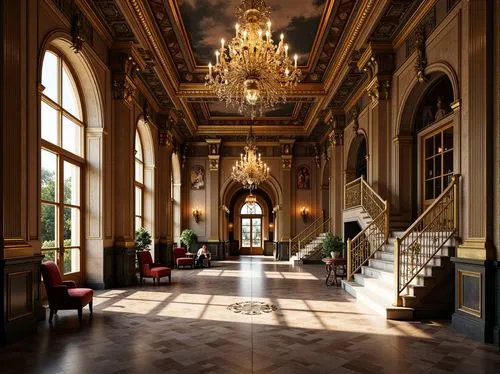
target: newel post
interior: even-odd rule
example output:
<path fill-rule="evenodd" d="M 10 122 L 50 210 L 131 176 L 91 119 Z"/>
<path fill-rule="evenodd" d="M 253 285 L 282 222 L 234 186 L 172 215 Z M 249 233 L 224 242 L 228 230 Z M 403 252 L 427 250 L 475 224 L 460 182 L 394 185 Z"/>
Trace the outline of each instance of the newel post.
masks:
<path fill-rule="evenodd" d="M 350 237 L 347 241 L 347 274 L 348 272 L 347 280 L 350 281 L 352 280 L 351 267 L 351 240 Z"/>
<path fill-rule="evenodd" d="M 399 256 L 400 244 L 400 238 L 396 238 L 394 242 L 394 283 L 395 291 L 394 305 L 397 306 L 402 306 L 401 303 L 401 299 L 399 296 L 399 288 L 400 272 L 400 268 L 399 264 L 400 260 Z"/>

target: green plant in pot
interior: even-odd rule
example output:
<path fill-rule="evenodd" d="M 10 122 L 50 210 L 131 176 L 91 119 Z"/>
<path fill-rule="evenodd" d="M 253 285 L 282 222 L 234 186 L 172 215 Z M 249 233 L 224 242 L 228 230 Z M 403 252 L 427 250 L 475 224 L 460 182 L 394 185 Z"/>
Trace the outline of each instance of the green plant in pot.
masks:
<path fill-rule="evenodd" d="M 180 238 L 181 243 L 185 245 L 187 249 L 188 253 L 190 249 L 197 240 L 197 236 L 195 232 L 190 229 L 186 229 L 182 231 Z"/>
<path fill-rule="evenodd" d="M 322 254 L 324 258 L 329 257 L 336 258 L 341 257 L 344 250 L 345 246 L 344 242 L 342 238 L 331 233 L 327 233 L 323 240 L 322 250 Z"/>
<path fill-rule="evenodd" d="M 150 250 L 150 246 L 152 243 L 151 235 L 145 228 L 141 227 L 141 228 L 137 229 L 135 233 L 135 246 L 137 251 L 139 251 Z"/>

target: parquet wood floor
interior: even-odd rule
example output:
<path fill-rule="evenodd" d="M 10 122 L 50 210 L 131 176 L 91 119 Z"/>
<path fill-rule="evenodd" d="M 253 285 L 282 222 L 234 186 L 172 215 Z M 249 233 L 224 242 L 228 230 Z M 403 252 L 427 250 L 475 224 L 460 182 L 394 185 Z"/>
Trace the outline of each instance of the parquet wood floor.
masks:
<path fill-rule="evenodd" d="M 0 374 L 35 373 L 65 374 L 186 373 L 459 373 L 498 373 L 500 369 L 500 350 L 475 341 L 453 330 L 448 321 L 401 322 L 389 321 L 364 308 L 339 288 L 324 286 L 324 267 L 317 265 L 292 266 L 288 263 L 261 257 L 243 257 L 232 261 L 216 262 L 208 269 L 173 270 L 171 286 L 166 282 L 157 289 L 150 283 L 137 287 L 102 291 L 96 293 L 93 319 L 85 310 L 83 324 L 79 327 L 76 312 L 60 311 L 51 327 L 48 322 L 40 323 L 38 334 L 0 350 Z M 278 306 L 276 311 L 255 315 L 245 315 L 228 310 L 228 305 L 241 301 L 261 301 Z"/>

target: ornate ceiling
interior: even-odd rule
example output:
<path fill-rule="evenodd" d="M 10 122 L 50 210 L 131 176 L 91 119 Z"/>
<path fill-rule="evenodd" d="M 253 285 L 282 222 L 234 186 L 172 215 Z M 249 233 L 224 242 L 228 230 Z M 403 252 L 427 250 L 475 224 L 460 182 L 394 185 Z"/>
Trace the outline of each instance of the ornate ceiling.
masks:
<path fill-rule="evenodd" d="M 90 0 L 87 15 L 99 22 L 114 44 L 130 43 L 135 46 L 146 67 L 139 72 L 139 78 L 153 100 L 157 111 L 165 113 L 174 107 L 183 119 L 177 124 L 182 127 L 179 132 L 193 139 L 208 136 L 217 136 L 238 138 L 247 133 L 251 120 L 240 115 L 235 109 L 218 102 L 215 96 L 204 84 L 207 67 L 222 36 L 228 40 L 234 32 L 234 9 L 240 0 Z M 267 0 L 272 12 L 274 39 L 284 31 L 293 53 L 297 53 L 303 74 L 303 80 L 291 94 L 288 102 L 252 121 L 256 134 L 270 137 L 285 136 L 314 141 L 320 140 L 329 131 L 323 117 L 329 109 L 339 111 L 351 109 L 346 108 L 367 78 L 366 74 L 357 67 L 356 62 L 369 41 L 391 42 L 422 0 Z M 360 34 L 367 40 L 360 46 L 357 38 Z M 79 4 L 83 0 L 73 0 Z"/>

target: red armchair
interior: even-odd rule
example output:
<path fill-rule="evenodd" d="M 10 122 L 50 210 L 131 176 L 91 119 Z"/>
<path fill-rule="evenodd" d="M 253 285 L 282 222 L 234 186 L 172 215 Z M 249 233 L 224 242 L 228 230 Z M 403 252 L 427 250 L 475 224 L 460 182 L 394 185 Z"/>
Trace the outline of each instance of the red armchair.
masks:
<path fill-rule="evenodd" d="M 59 270 L 56 264 L 51 261 L 41 263 L 41 271 L 48 298 L 50 311 L 49 321 L 51 324 L 54 315 L 59 310 L 70 310 L 77 309 L 79 322 L 81 323 L 82 319 L 82 309 L 88 304 L 91 315 L 92 313 L 93 290 L 88 288 L 76 288 L 74 281 L 62 281 Z"/>
<path fill-rule="evenodd" d="M 194 257 L 186 257 L 186 251 L 183 247 L 178 247 L 173 249 L 173 252 L 174 262 L 178 269 L 181 266 L 185 267 L 186 266 L 194 267 Z"/>
<path fill-rule="evenodd" d="M 160 284 L 160 278 L 168 276 L 170 285 L 171 281 L 171 269 L 162 265 L 158 263 L 154 263 L 151 255 L 149 251 L 138 251 L 137 256 L 140 273 L 140 281 L 142 284 L 143 278 L 153 278 L 153 285 L 157 279 L 158 285 Z"/>

